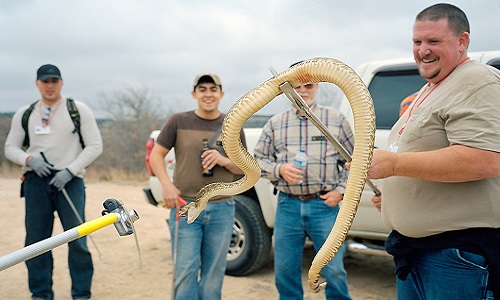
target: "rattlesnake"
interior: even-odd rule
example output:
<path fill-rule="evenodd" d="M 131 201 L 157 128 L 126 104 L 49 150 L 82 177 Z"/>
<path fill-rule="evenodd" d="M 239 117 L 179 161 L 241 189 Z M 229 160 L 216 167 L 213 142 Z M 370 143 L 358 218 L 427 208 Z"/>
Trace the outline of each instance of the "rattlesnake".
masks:
<path fill-rule="evenodd" d="M 242 179 L 232 182 L 220 182 L 207 185 L 198 192 L 196 201 L 189 204 L 181 210 L 180 214 L 188 216 L 188 223 L 192 223 L 206 206 L 209 199 L 217 195 L 233 195 L 241 193 L 253 187 L 260 177 L 261 171 L 256 161 L 246 150 L 243 146 L 240 139 L 240 132 L 244 122 L 259 110 L 281 93 L 279 85 L 287 81 L 294 87 L 317 82 L 329 82 L 337 85 L 344 93 L 349 101 L 353 112 L 354 120 L 355 141 L 351 164 L 343 201 L 335 223 L 327 239 L 315 257 L 309 271 L 309 285 L 316 293 L 325 287 L 326 283 L 319 284 L 319 275 L 321 270 L 335 255 L 345 239 L 353 221 L 366 180 L 373 152 L 375 128 L 375 117 L 372 99 L 368 90 L 358 75 L 348 66 L 342 62 L 331 58 L 314 58 L 302 62 L 288 69 L 244 95 L 234 104 L 225 117 L 222 127 L 222 140 L 224 149 L 227 155 L 245 174 Z"/>

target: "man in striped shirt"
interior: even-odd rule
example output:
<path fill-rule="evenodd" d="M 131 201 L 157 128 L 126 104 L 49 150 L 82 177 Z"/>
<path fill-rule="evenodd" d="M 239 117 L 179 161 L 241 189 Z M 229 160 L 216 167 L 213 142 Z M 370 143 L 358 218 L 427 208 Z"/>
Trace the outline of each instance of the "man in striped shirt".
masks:
<path fill-rule="evenodd" d="M 298 110 L 293 107 L 272 117 L 263 128 L 263 132 L 255 149 L 254 154 L 262 170 L 262 176 L 271 180 L 279 192 L 277 211 L 274 230 L 275 243 L 274 256 L 275 281 L 281 299 L 303 299 L 303 292 L 301 276 L 303 249 L 306 237 L 311 239 L 317 252 L 324 243 L 336 219 L 339 209 L 338 203 L 342 200 L 348 173 L 344 166 L 345 160 L 320 131 Z M 318 90 L 318 84 L 309 84 L 294 88 L 306 102 L 312 111 L 348 151 L 352 153 L 354 138 L 350 127 L 343 115 L 333 108 L 320 105 L 315 102 L 314 98 Z M 321 271 L 328 283 L 325 291 L 327 299 L 351 299 L 348 292 L 347 278 L 343 263 L 343 258 L 346 250 L 343 244 L 336 257 Z M 293 166 L 293 159 L 300 150 L 304 148 L 308 157 L 307 167 L 302 170 Z"/>

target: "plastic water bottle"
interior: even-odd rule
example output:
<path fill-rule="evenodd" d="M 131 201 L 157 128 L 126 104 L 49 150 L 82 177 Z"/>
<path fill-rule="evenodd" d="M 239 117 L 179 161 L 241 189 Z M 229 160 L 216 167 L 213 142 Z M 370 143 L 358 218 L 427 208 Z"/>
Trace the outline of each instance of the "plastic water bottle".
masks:
<path fill-rule="evenodd" d="M 303 171 L 303 175 L 305 175 L 305 171 L 307 166 L 308 158 L 308 157 L 305 152 L 305 149 L 300 149 L 300 152 L 296 154 L 293 161 L 293 165 Z M 304 181 L 300 180 L 297 184 L 300 184 Z"/>

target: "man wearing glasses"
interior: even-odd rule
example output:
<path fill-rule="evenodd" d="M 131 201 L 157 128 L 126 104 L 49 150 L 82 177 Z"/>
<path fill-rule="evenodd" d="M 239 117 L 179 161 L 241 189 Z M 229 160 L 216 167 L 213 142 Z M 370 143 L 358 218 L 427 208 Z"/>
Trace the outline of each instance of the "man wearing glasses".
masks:
<path fill-rule="evenodd" d="M 280 299 L 303 299 L 302 277 L 302 265 L 303 249 L 306 237 L 310 237 L 316 251 L 323 245 L 336 219 L 339 209 L 338 203 L 342 200 L 347 178 L 347 171 L 344 167 L 345 160 L 312 123 L 299 111 L 293 107 L 272 117 L 265 125 L 259 141 L 254 150 L 254 154 L 262 170 L 262 176 L 271 180 L 279 194 L 274 231 L 275 244 L 274 251 L 274 266 L 276 286 L 280 295 Z M 303 98 L 311 110 L 340 142 L 346 150 L 352 153 L 354 141 L 352 132 L 345 118 L 335 109 L 315 103 L 315 96 L 318 90 L 318 84 L 308 84 L 294 89 Z M 327 283 L 325 293 L 327 299 L 350 299 L 343 259 L 346 249 L 343 244 L 336 256 L 322 271 Z M 307 167 L 300 169 L 293 165 L 294 156 L 303 148 L 308 156 Z"/>
<path fill-rule="evenodd" d="M 55 211 L 56 211 L 64 229 L 67 230 L 80 224 L 79 219 L 85 221 L 85 195 L 83 177 L 86 169 L 102 152 L 102 139 L 95 119 L 89 108 L 81 102 L 74 101 L 80 117 L 80 125 L 77 129 L 68 110 L 67 100 L 61 94 L 63 82 L 59 69 L 53 65 L 47 64 L 38 68 L 36 84 L 42 97 L 35 103 L 27 123 L 27 132 L 22 125 L 22 118 L 29 106 L 22 107 L 13 116 L 10 130 L 5 143 L 5 157 L 22 166 L 24 180 L 22 185 L 25 201 L 26 246 L 50 237 L 52 233 Z M 86 242 L 85 236 L 68 244 L 68 261 L 72 284 L 71 295 L 73 299 L 90 299 L 93 264 Z M 33 299 L 54 299 L 52 287 L 53 260 L 51 251 L 26 261 L 29 286 Z M 29 145 L 23 146 L 26 134 L 29 138 Z M 70 202 L 76 207 L 76 212 L 72 211 Z M 69 201 L 64 194 L 64 190 L 69 197 Z M 80 142 L 79 129 L 83 143 Z"/>

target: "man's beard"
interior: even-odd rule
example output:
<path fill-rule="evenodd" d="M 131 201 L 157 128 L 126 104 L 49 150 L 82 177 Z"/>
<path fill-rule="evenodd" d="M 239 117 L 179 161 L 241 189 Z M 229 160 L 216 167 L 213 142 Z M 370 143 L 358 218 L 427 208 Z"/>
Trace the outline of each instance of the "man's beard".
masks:
<path fill-rule="evenodd" d="M 430 80 L 437 77 L 439 74 L 441 70 L 441 69 L 436 70 L 436 71 L 429 76 L 424 76 L 420 70 L 419 68 L 419 73 L 421 76 L 422 77 L 427 80 Z"/>

